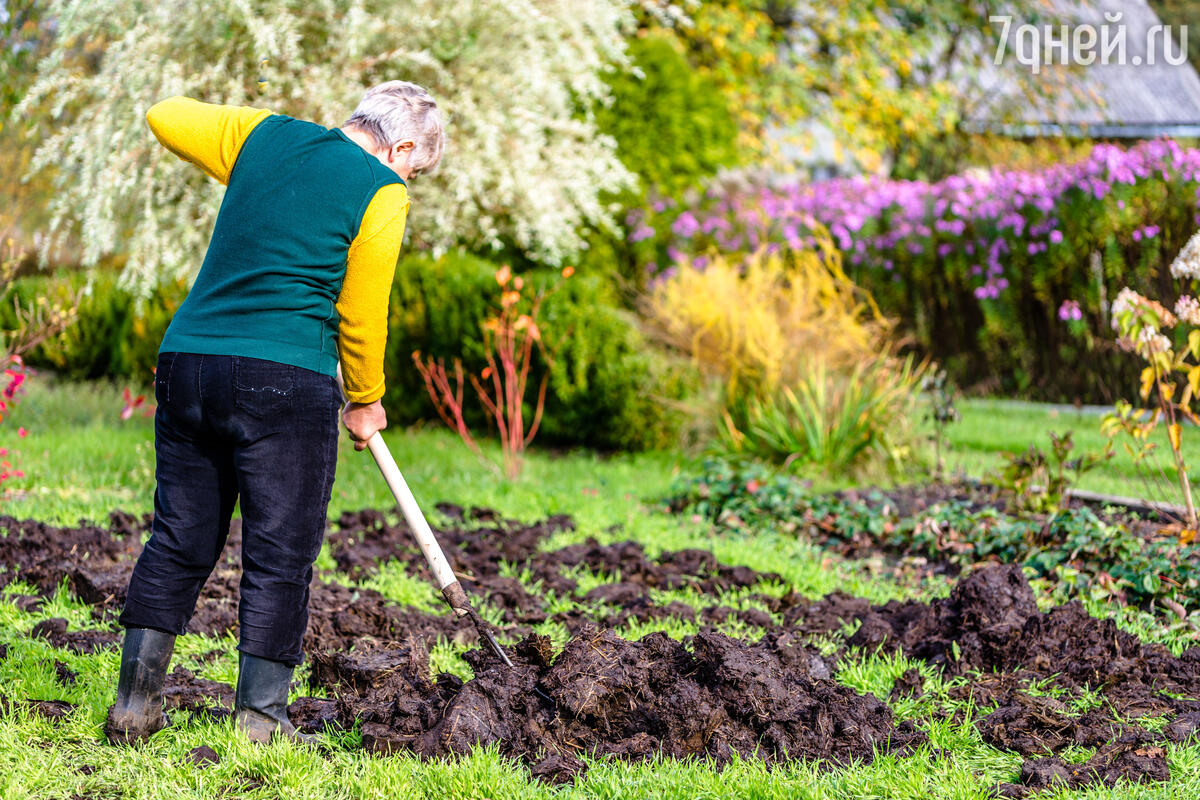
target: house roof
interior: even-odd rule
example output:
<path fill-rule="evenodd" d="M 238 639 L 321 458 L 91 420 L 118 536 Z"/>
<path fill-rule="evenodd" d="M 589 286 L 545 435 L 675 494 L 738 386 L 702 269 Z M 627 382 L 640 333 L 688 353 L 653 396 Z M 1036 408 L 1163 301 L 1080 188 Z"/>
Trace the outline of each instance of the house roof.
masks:
<path fill-rule="evenodd" d="M 1053 25 L 1056 36 L 1060 25 L 1094 27 L 1099 37 L 1093 49 L 1095 63 L 1056 72 L 1058 83 L 1047 96 L 1033 100 L 1022 96 L 1017 70 L 1032 70 L 1031 66 L 1019 63 L 1014 56 L 1015 29 L 1022 21 L 1013 19 L 1004 64 L 997 66 L 989 64 L 980 82 L 988 87 L 988 99 L 966 117 L 967 128 L 1025 137 L 1066 135 L 1105 138 L 1151 138 L 1157 136 L 1200 137 L 1200 76 L 1189 60 L 1177 65 L 1168 63 L 1167 56 L 1178 62 L 1183 54 L 1178 29 L 1168 29 L 1175 39 L 1168 50 L 1161 29 L 1151 43 L 1149 33 L 1162 23 L 1145 0 L 1046 0 L 1048 17 L 1057 18 L 1053 23 L 1039 22 L 1039 45 L 1044 44 L 1045 25 Z M 1099 36 L 1107 24 L 1109 37 L 1115 37 L 1123 27 L 1126 41 L 1125 58 L 1103 59 Z M 1117 22 L 1106 22 L 1105 13 L 1110 20 L 1121 14 Z M 997 25 L 997 43 L 1002 32 Z"/>

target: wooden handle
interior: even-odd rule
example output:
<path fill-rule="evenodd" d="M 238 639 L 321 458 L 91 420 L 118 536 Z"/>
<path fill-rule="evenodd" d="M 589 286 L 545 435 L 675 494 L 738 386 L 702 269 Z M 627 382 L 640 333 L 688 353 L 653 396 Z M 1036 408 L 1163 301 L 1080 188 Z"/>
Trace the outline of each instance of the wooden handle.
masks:
<path fill-rule="evenodd" d="M 377 432 L 368 439 L 367 445 L 404 516 L 433 572 L 439 588 L 443 590 L 457 581 L 452 569 L 381 435 Z"/>
<path fill-rule="evenodd" d="M 433 573 L 440 589 L 446 594 L 445 590 L 458 582 L 456 577 L 380 433 L 376 432 L 367 440 L 367 445 L 386 481 Z M 344 401 L 345 391 L 340 362 L 336 368 L 335 376 Z M 449 603 L 460 616 L 467 614 L 467 610 L 456 608 L 454 602 Z M 461 593 L 461 586 L 457 592 L 451 592 L 456 596 Z"/>

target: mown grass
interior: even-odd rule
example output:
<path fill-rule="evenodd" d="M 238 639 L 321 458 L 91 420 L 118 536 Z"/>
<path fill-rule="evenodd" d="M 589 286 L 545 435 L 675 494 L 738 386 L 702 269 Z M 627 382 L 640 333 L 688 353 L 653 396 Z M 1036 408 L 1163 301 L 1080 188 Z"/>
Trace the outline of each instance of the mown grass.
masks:
<path fill-rule="evenodd" d="M 119 419 L 122 402 L 119 387 L 99 383 L 69 383 L 42 376 L 30 382 L 27 396 L 0 426 L 0 444 L 27 476 L 5 484 L 17 491 L 4 505 L 21 516 L 72 524 L 82 517 L 102 516 L 115 507 L 141 514 L 152 509 L 153 473 L 153 421 L 139 413 L 126 422 Z M 433 425 L 425 430 L 389 431 L 386 437 L 417 499 L 427 507 L 440 500 L 493 507 L 507 515 L 529 519 L 555 513 L 571 513 L 584 527 L 599 519 L 606 527 L 638 514 L 643 500 L 664 494 L 673 477 L 695 460 L 678 453 L 603 456 L 581 451 L 564 454 L 532 453 L 522 480 L 512 484 L 501 481 L 447 431 Z M 1002 465 L 1001 453 L 1020 453 L 1033 444 L 1049 452 L 1049 432 L 1074 434 L 1075 454 L 1103 451 L 1107 439 L 1100 433 L 1100 416 L 1092 412 L 995 399 L 959 400 L 961 420 L 948 426 L 947 471 L 982 478 Z M 1119 442 L 1113 459 L 1081 477 L 1078 488 L 1109 494 L 1180 503 L 1177 486 L 1161 469 L 1169 463 L 1164 439 L 1151 467 L 1138 467 Z M 393 503 L 369 456 L 343 446 L 329 514 Z M 1200 432 L 1184 431 L 1184 454 L 1189 464 L 1200 464 Z M 846 477 L 817 477 L 815 487 L 839 488 L 849 483 Z M 919 468 L 883 480 L 923 480 L 927 472 Z M 30 432 L 23 440 L 14 435 L 19 426 Z M 498 457 L 498 449 L 485 442 L 485 450 Z"/>
<path fill-rule="evenodd" d="M 1074 445 L 1073 458 L 1088 452 L 1102 453 L 1108 440 L 1100 431 L 1101 415 L 1092 411 L 993 399 L 970 399 L 957 403 L 962 419 L 948 427 L 950 448 L 946 455 L 946 466 L 951 472 L 960 471 L 974 477 L 982 477 L 1002 464 L 1000 452 L 1019 453 L 1035 444 L 1048 454 L 1051 450 L 1049 432 L 1072 433 Z M 1157 451 L 1146 465 L 1137 466 L 1123 443 L 1127 438 L 1116 438 L 1113 460 L 1084 475 L 1078 483 L 1078 488 L 1106 494 L 1183 504 L 1177 481 L 1172 472 L 1162 472 L 1172 464 L 1164 429 L 1160 428 L 1152 440 L 1157 442 Z M 1190 427 L 1184 429 L 1183 448 L 1186 463 L 1200 468 L 1200 430 Z"/>
<path fill-rule="evenodd" d="M 46 607 L 29 614 L 0 601 L 0 641 L 9 653 L 0 663 L 0 691 L 12 698 L 62 699 L 79 705 L 63 722 L 51 723 L 24 709 L 0 715 L 0 798 L 395 798 L 927 798 L 986 798 L 995 782 L 1015 779 L 1022 759 L 984 744 L 971 721 L 988 710 L 954 705 L 940 676 L 924 665 L 898 657 L 856 652 L 840 667 L 840 681 L 886 698 L 896 677 L 914 665 L 925 675 L 928 695 L 891 704 L 899 718 L 917 720 L 930 734 L 930 746 L 909 757 L 880 756 L 871 763 L 837 768 L 798 761 L 768 769 L 757 761 L 738 761 L 719 770 L 706 761 L 629 763 L 590 760 L 587 779 L 560 789 L 531 782 L 526 771 L 485 748 L 463 759 L 424 762 L 408 757 L 373 758 L 356 749 L 356 733 L 327 737 L 333 749 L 324 756 L 283 744 L 252 748 L 226 722 L 179 723 L 142 748 L 120 749 L 102 744 L 101 724 L 114 690 L 118 653 L 73 654 L 27 636 L 38 620 L 65 616 L 74 628 L 94 627 L 88 608 L 61 590 Z M 423 508 L 441 500 L 489 507 L 527 522 L 555 513 L 570 513 L 579 529 L 557 534 L 544 545 L 550 550 L 592 535 L 603 542 L 635 538 L 651 552 L 688 547 L 708 548 L 722 561 L 779 573 L 784 583 L 765 589 L 772 594 L 790 586 L 811 597 L 839 589 L 876 600 L 941 595 L 947 582 L 899 583 L 883 575 L 877 562 L 846 562 L 785 534 L 717 535 L 696 521 L 660 514 L 647 499 L 661 496 L 689 459 L 674 453 L 603 457 L 588 453 L 532 453 L 522 480 L 510 484 L 499 480 L 450 434 L 434 429 L 389 432 L 386 438 Z M 4 502 L 4 514 L 68 524 L 83 518 L 101 519 L 114 508 L 143 513 L 152 508 L 153 474 L 152 421 L 139 417 L 120 422 L 121 395 L 115 386 L 34 381 L 24 402 L 0 428 L 0 446 L 9 446 L 27 477 L 10 485 L 19 491 Z M 1082 429 L 1096 418 L 1072 420 L 973 401 L 963 404 L 964 420 L 951 430 L 956 456 L 972 470 L 995 462 L 995 449 L 1019 449 L 1068 420 Z M 330 513 L 394 504 L 368 455 L 342 447 Z M 1167 786 L 1117 788 L 1042 795 L 1051 798 L 1200 797 L 1200 746 L 1170 748 L 1172 782 Z M 176 662 L 207 678 L 232 684 L 237 667 L 233 640 L 189 635 L 181 638 Z M 440 609 L 436 594 L 392 562 L 362 582 L 398 602 Z M 1168 629 L 1150 616 L 1094 602 L 1092 612 L 1116 617 L 1121 627 L 1179 650 L 1193 634 L 1185 628 Z M 459 647 L 442 641 L 432 648 L 434 667 L 466 674 Z M 679 637 L 697 630 L 691 622 L 665 620 L 620 631 L 636 637 L 657 629 Z M 210 745 L 222 758 L 216 766 L 198 770 L 187 759 L 189 750 Z M 755 606 L 741 591 L 703 600 L 738 608 Z M 62 661 L 81 677 L 73 687 L 55 681 L 54 660 Z M 685 592 L 660 592 L 656 601 L 699 601 Z M 607 578 L 579 572 L 581 592 Z M 936 714 L 957 708 L 966 714 L 962 722 L 944 721 Z M 31 431 L 25 440 L 11 436 L 19 424 Z M 1119 465 L 1109 465 L 1110 481 L 1121 481 Z M 317 564 L 328 569 L 334 565 L 326 552 Z M 555 598 L 564 607 L 579 602 L 574 598 Z M 546 628 L 561 643 L 566 631 Z M 5 593 L 30 590 L 14 584 Z"/>

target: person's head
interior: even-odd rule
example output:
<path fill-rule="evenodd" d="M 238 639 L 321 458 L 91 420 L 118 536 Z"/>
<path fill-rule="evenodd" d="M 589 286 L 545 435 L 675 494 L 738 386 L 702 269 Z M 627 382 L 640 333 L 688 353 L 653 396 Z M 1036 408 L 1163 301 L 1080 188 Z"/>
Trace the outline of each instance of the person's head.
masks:
<path fill-rule="evenodd" d="M 383 83 L 369 89 L 343 127 L 362 133 L 375 148 L 366 147 L 386 165 L 406 181 L 411 175 L 431 172 L 436 168 L 442 156 L 445 139 L 441 114 L 435 101 L 425 89 L 413 83 L 395 80 Z"/>

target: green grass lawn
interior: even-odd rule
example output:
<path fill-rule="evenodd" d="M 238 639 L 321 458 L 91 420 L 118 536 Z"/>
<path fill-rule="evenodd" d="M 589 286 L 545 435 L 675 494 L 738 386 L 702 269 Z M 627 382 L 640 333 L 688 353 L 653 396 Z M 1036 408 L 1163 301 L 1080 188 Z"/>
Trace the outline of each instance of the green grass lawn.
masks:
<path fill-rule="evenodd" d="M 372 757 L 353 747 L 355 734 L 330 739 L 333 753 L 325 757 L 284 744 L 250 747 L 229 724 L 187 724 L 168 729 L 143 748 L 117 749 L 102 744 L 103 712 L 112 699 L 119 655 L 111 651 L 79 656 L 26 636 L 33 623 L 49 617 L 67 617 L 74 628 L 94 626 L 88 608 L 63 592 L 36 614 L 0 601 L 0 641 L 9 651 L 0 662 L 0 692 L 12 698 L 63 699 L 80 706 L 64 723 L 52 724 L 28 713 L 0 714 L 0 798 L 408 798 L 965 798 L 986 798 L 993 783 L 1015 780 L 1022 759 L 984 744 L 972 723 L 980 710 L 970 708 L 965 723 L 939 722 L 934 712 L 947 709 L 943 679 L 925 664 L 859 652 L 845 661 L 838 678 L 853 687 L 886 697 L 896 676 L 916 665 L 927 678 L 928 695 L 892 704 L 899 718 L 919 720 L 930 731 L 931 749 L 907 758 L 880 757 L 874 763 L 833 770 L 802 762 L 768 770 L 757 762 L 737 763 L 720 772 L 705 762 L 590 762 L 587 779 L 559 790 L 531 782 L 523 769 L 486 750 L 459 760 L 425 762 L 409 757 Z M 644 501 L 660 496 L 690 460 L 674 452 L 600 457 L 590 453 L 531 453 L 524 476 L 513 484 L 499 480 L 449 432 L 434 428 L 388 432 L 386 437 L 419 502 L 428 509 L 438 500 L 489 507 L 527 522 L 555 513 L 570 513 L 579 530 L 556 535 L 546 546 L 554 548 L 592 535 L 604 541 L 635 538 L 652 552 L 693 546 L 711 550 L 723 561 L 776 572 L 809 597 L 837 589 L 874 599 L 925 598 L 946 592 L 947 583 L 901 584 L 881 575 L 878 563 L 843 561 L 785 534 L 719 535 L 687 518 L 666 516 Z M 24 401 L 0 427 L 0 444 L 27 476 L 8 485 L 16 491 L 3 502 L 3 514 L 72 524 L 80 518 L 101 519 L 112 508 L 144 513 L 152 508 L 153 474 L 152 421 L 143 417 L 119 421 L 120 391 L 104 384 L 58 384 L 35 378 Z M 955 445 L 950 464 L 977 474 L 996 463 L 996 449 L 1020 449 L 1069 423 L 1085 447 L 1082 431 L 1098 420 L 973 401 L 962 404 L 964 420 L 950 430 Z M 342 448 L 330 513 L 394 504 L 369 455 L 353 451 L 347 442 Z M 1043 795 L 1049 798 L 1189 798 L 1200 796 L 1200 745 L 1171 748 L 1171 784 Z M 177 662 L 212 680 L 233 681 L 236 662 L 232 641 L 183 636 Z M 385 566 L 368 584 L 398 602 L 422 601 L 437 609 L 431 588 L 416 586 L 401 570 Z M 1178 642 L 1144 615 L 1095 604 L 1093 613 L 1116 616 L 1120 625 L 1149 640 Z M 1085 484 L 1098 490 L 1130 493 L 1119 461 Z M 212 746 L 223 760 L 209 769 L 195 769 L 186 760 L 191 747 Z M 464 667 L 452 647 L 434 647 L 434 662 L 455 670 Z M 55 681 L 54 660 L 61 660 L 81 676 L 68 688 Z M 211 662 L 200 655 L 221 646 L 228 654 Z M 692 632 L 668 621 L 661 627 L 676 636 Z M 656 626 L 639 626 L 620 633 L 641 636 Z M 13 435 L 19 425 L 30 431 L 22 440 Z"/>
<path fill-rule="evenodd" d="M 1100 431 L 1101 416 L 1094 413 L 1006 400 L 972 399 L 957 403 L 962 419 L 948 427 L 950 448 L 946 456 L 947 469 L 980 478 L 1001 464 L 1000 452 L 1019 453 L 1033 444 L 1050 453 L 1049 432 L 1073 434 L 1074 456 L 1089 452 L 1102 453 L 1108 440 Z M 1138 467 L 1123 445 L 1125 438 L 1117 438 L 1112 461 L 1081 477 L 1078 488 L 1114 495 L 1183 504 L 1174 472 L 1163 474 L 1163 468 L 1172 465 L 1165 430 L 1160 428 L 1155 438 L 1158 447 L 1149 464 Z M 1183 437 L 1185 461 L 1194 467 L 1200 466 L 1200 429 L 1186 428 Z"/>
<path fill-rule="evenodd" d="M 123 404 L 119 388 L 101 383 L 55 382 L 48 378 L 31 380 L 27 397 L 0 426 L 0 444 L 27 476 L 6 484 L 17 492 L 4 503 L 10 514 L 72 524 L 80 518 L 102 516 L 115 507 L 140 513 L 152 509 L 153 473 L 153 421 L 139 414 L 124 422 L 118 418 Z M 607 520 L 615 508 L 635 509 L 639 499 L 663 493 L 677 473 L 693 462 L 677 452 L 607 457 L 581 452 L 560 456 L 532 453 L 525 475 L 514 485 L 500 481 L 451 435 L 437 425 L 422 430 L 388 431 L 387 440 L 418 500 L 426 504 L 442 500 L 490 506 L 517 517 L 530 518 L 543 514 L 569 512 L 584 520 L 597 511 Z M 1008 400 L 971 399 L 958 402 L 962 419 L 948 427 L 947 471 L 981 478 L 1002 465 L 1001 452 L 1018 453 L 1033 444 L 1049 452 L 1049 432 L 1074 434 L 1075 454 L 1102 451 L 1106 443 L 1097 414 Z M 1176 503 L 1182 503 L 1174 477 L 1161 471 L 1169 462 L 1164 433 L 1152 468 L 1138 467 L 1118 439 L 1114 459 L 1082 477 L 1077 488 L 1110 494 Z M 345 446 L 341 451 L 330 513 L 392 503 L 386 487 L 376 478 L 372 458 Z M 1184 452 L 1189 464 L 1200 464 L 1200 431 L 1184 430 Z M 817 478 L 816 486 L 841 487 L 846 479 Z M 903 473 L 899 480 L 923 479 L 919 471 Z M 19 440 L 14 431 L 23 426 L 30 434 Z"/>

